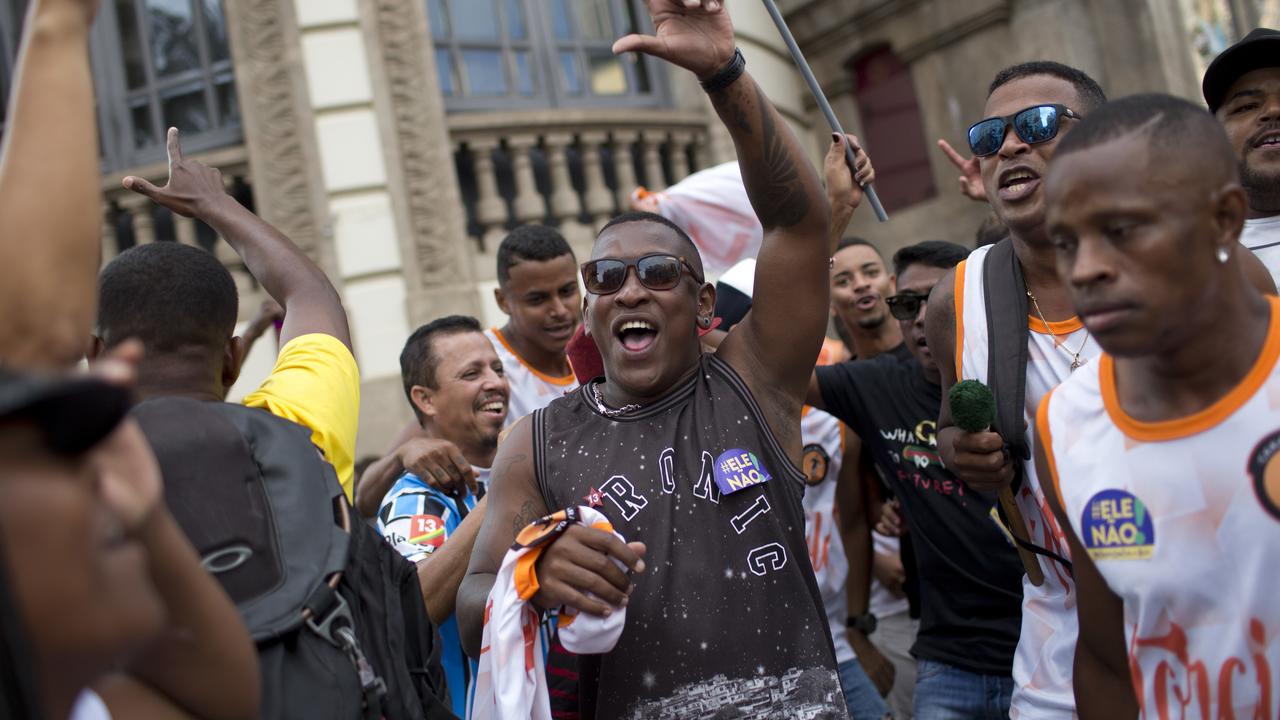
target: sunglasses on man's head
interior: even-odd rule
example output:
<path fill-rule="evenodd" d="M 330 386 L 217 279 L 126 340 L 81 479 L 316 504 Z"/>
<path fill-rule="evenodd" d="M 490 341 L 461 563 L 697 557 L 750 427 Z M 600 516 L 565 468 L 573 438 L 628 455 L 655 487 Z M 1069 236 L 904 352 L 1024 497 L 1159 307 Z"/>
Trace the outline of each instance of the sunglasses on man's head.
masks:
<path fill-rule="evenodd" d="M 1053 139 L 1058 133 L 1062 118 L 1080 119 L 1079 115 L 1062 104 L 1047 104 L 1030 107 L 1008 116 L 987 118 L 972 125 L 968 131 L 969 146 L 973 154 L 978 157 L 985 157 L 996 153 L 1003 144 L 1010 125 L 1021 140 L 1029 144 L 1043 143 Z"/>
<path fill-rule="evenodd" d="M 917 317 L 921 307 L 929 299 L 929 293 L 917 293 L 908 291 L 886 298 L 886 302 L 893 317 L 898 320 L 903 321 L 913 320 Z"/>
<path fill-rule="evenodd" d="M 583 281 L 587 291 L 596 295 L 605 295 L 617 292 L 624 285 L 630 268 L 634 267 L 639 281 L 646 288 L 659 291 L 672 289 L 679 284 L 682 272 L 686 272 L 700 284 L 705 281 L 684 258 L 665 254 L 651 254 L 634 259 L 601 258 L 584 263 L 581 267 Z"/>

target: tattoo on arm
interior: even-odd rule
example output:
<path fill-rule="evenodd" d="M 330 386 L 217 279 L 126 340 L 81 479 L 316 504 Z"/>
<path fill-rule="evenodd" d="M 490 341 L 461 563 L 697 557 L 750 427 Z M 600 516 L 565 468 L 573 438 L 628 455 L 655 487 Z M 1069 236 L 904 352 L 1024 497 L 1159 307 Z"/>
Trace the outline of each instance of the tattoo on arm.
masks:
<path fill-rule="evenodd" d="M 525 501 L 513 520 L 512 530 L 513 537 L 518 536 L 521 531 L 527 526 L 540 517 L 532 501 Z"/>
<path fill-rule="evenodd" d="M 767 186 L 763 195 L 766 200 L 766 215 L 777 225 L 783 227 L 793 227 L 809 214 L 809 198 L 801 180 L 800 173 L 765 97 L 757 84 L 755 90 L 761 114 L 761 127 L 765 144 L 763 160 L 767 171 Z"/>

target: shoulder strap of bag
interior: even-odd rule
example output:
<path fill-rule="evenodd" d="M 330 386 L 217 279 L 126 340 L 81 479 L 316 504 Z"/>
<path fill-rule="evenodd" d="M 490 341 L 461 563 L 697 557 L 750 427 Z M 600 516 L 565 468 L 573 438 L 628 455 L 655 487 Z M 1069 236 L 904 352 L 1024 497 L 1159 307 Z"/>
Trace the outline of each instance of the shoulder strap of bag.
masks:
<path fill-rule="evenodd" d="M 1025 432 L 1025 397 L 1029 331 L 1028 320 L 1029 306 L 1025 281 L 1011 238 L 1007 237 L 994 245 L 987 254 L 983 270 L 984 282 L 984 297 L 988 331 L 988 383 L 996 400 L 996 415 L 994 429 L 1000 434 L 1014 459 L 1024 461 L 1031 458 Z M 1021 462 L 1017 462 L 1019 471 L 1015 480 L 1015 491 L 1021 482 Z"/>

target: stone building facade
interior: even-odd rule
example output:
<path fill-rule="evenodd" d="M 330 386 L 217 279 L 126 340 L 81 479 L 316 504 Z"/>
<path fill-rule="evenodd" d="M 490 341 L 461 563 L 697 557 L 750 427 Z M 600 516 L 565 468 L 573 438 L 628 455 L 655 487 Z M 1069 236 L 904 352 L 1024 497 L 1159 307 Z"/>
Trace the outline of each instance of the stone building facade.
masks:
<path fill-rule="evenodd" d="M 411 416 L 398 377 L 398 353 L 412 328 L 446 313 L 474 314 L 490 325 L 503 322 L 493 298 L 496 245 L 509 227 L 526 222 L 555 223 L 580 253 L 587 251 L 596 228 L 626 205 L 635 185 L 659 190 L 695 170 L 732 159 L 732 149 L 696 81 L 658 62 L 608 57 L 613 34 L 647 24 L 642 0 L 103 0 L 91 48 L 103 138 L 104 261 L 133 244 L 169 240 L 205 246 L 229 266 L 242 290 L 242 321 L 253 315 L 263 295 L 228 248 L 199 223 L 162 212 L 119 188 L 126 173 L 164 180 L 163 127 L 176 124 L 188 139 L 187 152 L 222 169 L 232 191 L 295 241 L 328 272 L 345 300 L 364 382 L 359 453 L 379 454 Z M 929 237 L 968 243 L 986 211 L 955 193 L 955 172 L 933 144 L 940 137 L 963 149 L 963 129 L 981 115 L 987 81 L 1002 66 L 1036 57 L 1060 60 L 1088 70 L 1113 95 L 1160 89 L 1194 98 L 1203 56 L 1273 15 L 1280 0 L 777 0 L 846 128 L 862 135 L 883 177 L 879 188 L 893 219 L 884 225 L 861 213 L 852 231 L 888 250 Z M 820 163 L 829 134 L 761 3 L 735 0 L 731 9 L 748 66 Z M 0 100 L 5 100 L 25 0 L 0 0 Z M 270 370 L 271 347 L 254 350 L 233 396 L 250 390 Z"/>

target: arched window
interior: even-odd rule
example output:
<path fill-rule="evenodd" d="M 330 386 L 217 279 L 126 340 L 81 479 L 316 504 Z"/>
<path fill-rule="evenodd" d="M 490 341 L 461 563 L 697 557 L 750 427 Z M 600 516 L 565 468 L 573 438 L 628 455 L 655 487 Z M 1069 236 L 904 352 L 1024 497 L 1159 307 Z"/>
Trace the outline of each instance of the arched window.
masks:
<path fill-rule="evenodd" d="M 865 142 L 873 154 L 876 172 L 876 192 L 887 211 L 903 208 L 933 197 L 936 193 L 920 110 L 909 69 L 889 47 L 879 47 L 859 56 L 852 62 L 855 84 L 855 95 Z"/>
<path fill-rule="evenodd" d="M 616 38 L 631 32 L 649 30 L 641 0 L 426 0 L 435 49 L 435 58 L 442 92 L 449 110 L 471 110 L 589 106 L 641 106 L 661 104 L 665 99 L 655 83 L 656 62 L 641 55 L 614 56 L 610 49 Z"/>
<path fill-rule="evenodd" d="M 103 0 L 91 34 L 90 52 L 97 102 L 103 169 L 111 173 L 165 160 L 164 136 L 168 126 L 178 126 L 183 132 L 183 149 L 198 152 L 238 143 L 242 136 L 222 0 Z M 1 133 L 12 83 L 13 63 L 28 0 L 0 0 L 0 102 L 6 109 L 0 111 Z"/>

